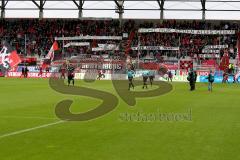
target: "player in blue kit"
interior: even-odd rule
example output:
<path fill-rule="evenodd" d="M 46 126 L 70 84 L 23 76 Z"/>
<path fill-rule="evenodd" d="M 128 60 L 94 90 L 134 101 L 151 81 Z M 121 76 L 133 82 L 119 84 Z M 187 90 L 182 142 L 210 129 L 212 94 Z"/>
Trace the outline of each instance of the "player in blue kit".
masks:
<path fill-rule="evenodd" d="M 155 72 L 151 70 L 149 72 L 149 78 L 151 86 L 152 88 L 153 81 L 155 77 Z"/>
<path fill-rule="evenodd" d="M 145 70 L 147 71 L 143 71 L 142 75 L 143 79 L 143 88 L 142 86 L 143 90 L 145 87 L 147 89 L 148 88 L 147 85 L 147 80 L 149 76 L 149 71 Z"/>
<path fill-rule="evenodd" d="M 127 71 L 127 72 L 129 83 L 129 85 L 128 90 L 130 90 L 131 86 L 134 90 L 134 86 L 132 80 L 133 82 L 134 72 L 134 71 L 130 69 Z"/>

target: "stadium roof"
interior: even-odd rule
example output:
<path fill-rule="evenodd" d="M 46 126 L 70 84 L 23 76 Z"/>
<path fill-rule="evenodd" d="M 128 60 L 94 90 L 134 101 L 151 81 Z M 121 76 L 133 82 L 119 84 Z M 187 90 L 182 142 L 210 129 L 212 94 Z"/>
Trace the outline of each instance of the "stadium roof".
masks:
<path fill-rule="evenodd" d="M 90 0 L 65 0 L 61 1 L 51 0 L 30 0 L 26 1 L 18 0 L 1 0 L 1 17 L 12 18 L 35 18 L 39 17 L 44 18 L 82 18 L 86 17 L 105 18 L 123 18 L 130 19 L 128 18 L 159 19 L 219 19 L 240 20 L 240 0 L 171 0 L 152 0 L 144 1 L 122 0 L 106 0 L 102 1 Z"/>

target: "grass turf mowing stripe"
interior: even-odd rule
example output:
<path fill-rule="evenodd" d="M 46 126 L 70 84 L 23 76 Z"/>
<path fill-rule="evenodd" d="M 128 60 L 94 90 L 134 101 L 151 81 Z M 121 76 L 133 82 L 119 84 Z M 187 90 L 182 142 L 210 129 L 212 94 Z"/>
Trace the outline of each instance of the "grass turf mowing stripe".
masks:
<path fill-rule="evenodd" d="M 49 119 L 56 120 L 59 118 L 50 117 L 46 117 L 32 116 L 0 116 L 0 118 L 10 118 L 23 119 L 48 119 L 51 120 Z"/>

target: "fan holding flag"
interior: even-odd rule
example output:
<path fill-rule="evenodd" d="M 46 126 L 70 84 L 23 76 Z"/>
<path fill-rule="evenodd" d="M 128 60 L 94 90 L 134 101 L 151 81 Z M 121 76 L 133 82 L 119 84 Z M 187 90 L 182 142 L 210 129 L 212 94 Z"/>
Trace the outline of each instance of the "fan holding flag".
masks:
<path fill-rule="evenodd" d="M 46 54 L 46 59 L 50 59 L 52 62 L 54 59 L 54 51 L 60 50 L 59 49 L 58 44 L 55 40 L 49 51 L 47 55 Z"/>
<path fill-rule="evenodd" d="M 54 42 L 45 58 L 42 62 L 42 66 L 41 67 L 46 70 L 47 66 L 49 66 L 54 59 L 54 52 L 58 50 L 59 50 L 58 44 L 55 40 Z"/>
<path fill-rule="evenodd" d="M 8 70 L 18 65 L 21 61 L 21 60 L 16 51 L 17 50 L 13 50 L 11 46 L 5 41 L 2 41 L 2 45 L 3 47 L 0 52 L 0 65 L 2 65 L 2 67 L 6 70 Z"/>

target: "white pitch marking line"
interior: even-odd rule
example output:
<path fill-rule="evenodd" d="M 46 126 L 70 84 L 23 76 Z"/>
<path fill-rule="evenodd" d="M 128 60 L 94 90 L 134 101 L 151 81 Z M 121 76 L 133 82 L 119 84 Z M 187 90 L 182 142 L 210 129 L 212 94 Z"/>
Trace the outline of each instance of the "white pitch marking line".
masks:
<path fill-rule="evenodd" d="M 0 139 L 11 136 L 16 135 L 23 133 L 28 132 L 42 128 L 48 127 L 51 126 L 65 122 L 67 121 L 58 121 L 56 122 L 50 123 L 43 125 L 31 128 L 26 129 L 13 132 L 2 135 L 0 135 Z"/>

